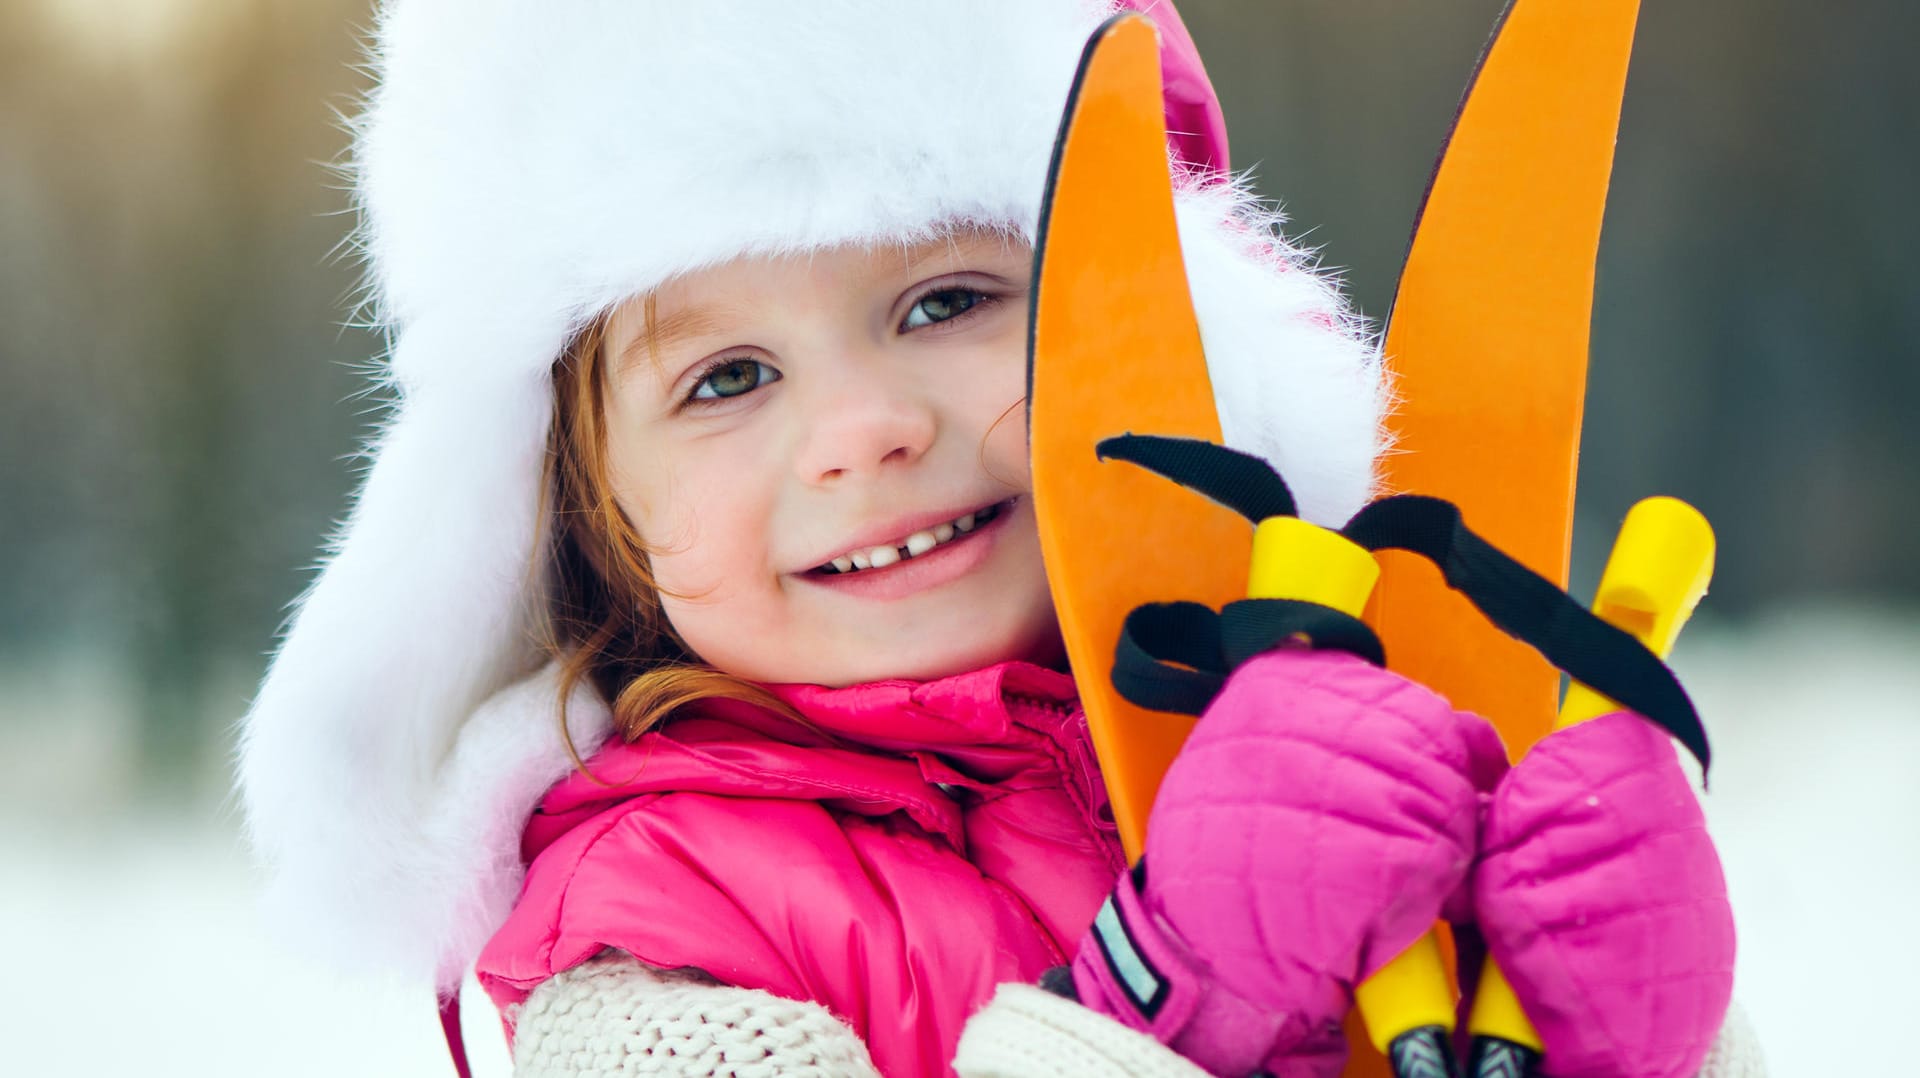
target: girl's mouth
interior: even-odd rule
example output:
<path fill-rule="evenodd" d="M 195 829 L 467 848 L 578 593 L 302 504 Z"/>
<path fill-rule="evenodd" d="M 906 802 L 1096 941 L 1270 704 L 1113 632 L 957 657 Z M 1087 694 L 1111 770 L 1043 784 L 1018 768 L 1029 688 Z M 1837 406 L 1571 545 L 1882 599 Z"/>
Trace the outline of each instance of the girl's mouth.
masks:
<path fill-rule="evenodd" d="M 808 571 L 807 576 L 837 578 L 877 572 L 924 556 L 965 540 L 994 521 L 1013 504 L 1011 498 L 962 515 L 956 518 L 910 534 L 890 543 L 850 551 Z"/>

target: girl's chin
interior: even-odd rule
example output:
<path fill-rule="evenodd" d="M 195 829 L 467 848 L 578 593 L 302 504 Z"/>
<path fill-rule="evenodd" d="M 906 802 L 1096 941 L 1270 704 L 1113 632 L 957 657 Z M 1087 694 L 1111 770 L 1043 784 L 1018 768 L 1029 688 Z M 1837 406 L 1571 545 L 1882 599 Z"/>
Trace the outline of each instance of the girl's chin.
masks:
<path fill-rule="evenodd" d="M 971 672 L 1009 661 L 1022 661 L 1058 670 L 1066 670 L 1065 651 L 1049 605 L 1044 620 L 1029 626 L 1011 627 L 1006 633 L 961 640 L 950 637 L 902 643 L 916 634 L 904 632 L 887 639 L 854 643 L 836 642 L 831 648 L 809 654 L 790 654 L 779 663 L 756 670 L 749 664 L 736 664 L 732 671 L 751 680 L 767 683 L 802 683 L 838 687 L 890 680 L 930 681 Z"/>
<path fill-rule="evenodd" d="M 849 663 L 834 672 L 831 680 L 822 680 L 816 675 L 811 681 L 837 687 L 889 680 L 930 681 L 963 674 L 1011 661 L 1022 661 L 1064 669 L 1064 661 L 1059 648 L 1020 647 L 984 648 L 956 649 L 917 655 L 894 655 L 869 663 L 863 662 Z"/>

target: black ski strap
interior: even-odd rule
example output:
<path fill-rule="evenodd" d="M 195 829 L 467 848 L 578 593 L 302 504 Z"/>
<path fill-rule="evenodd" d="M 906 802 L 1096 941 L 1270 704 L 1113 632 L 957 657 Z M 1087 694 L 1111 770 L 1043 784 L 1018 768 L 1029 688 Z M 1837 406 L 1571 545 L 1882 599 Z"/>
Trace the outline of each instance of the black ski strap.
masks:
<path fill-rule="evenodd" d="M 1138 465 L 1237 512 L 1255 524 L 1272 516 L 1297 516 L 1296 502 L 1280 474 L 1264 459 L 1202 440 L 1129 433 L 1104 439 L 1095 446 L 1098 460 L 1119 460 Z"/>
<path fill-rule="evenodd" d="M 1111 680 L 1120 696 L 1139 707 L 1151 710 L 1198 716 L 1219 692 L 1229 669 L 1222 649 L 1218 614 L 1198 602 L 1145 603 L 1131 611 L 1122 623 Z"/>
<path fill-rule="evenodd" d="M 1145 709 L 1199 716 L 1221 690 L 1229 673 L 1254 656 L 1297 641 L 1313 648 L 1346 650 L 1378 666 L 1386 665 L 1379 638 L 1364 622 L 1331 608 L 1304 600 L 1252 599 L 1230 603 L 1219 613 L 1194 602 L 1152 603 L 1136 607 L 1123 622 L 1111 679 L 1122 698 Z"/>
<path fill-rule="evenodd" d="M 1628 633 L 1602 620 L 1558 587 L 1469 530 L 1454 504 L 1431 496 L 1399 495 L 1376 500 L 1357 513 L 1339 533 L 1368 550 L 1396 549 L 1418 554 L 1433 562 L 1447 582 L 1502 631 L 1532 647 L 1558 669 L 1667 731 L 1707 769 L 1711 754 L 1705 732 L 1687 694 L 1664 662 Z M 1363 622 L 1330 608 L 1301 601 L 1262 599 L 1231 603 L 1219 614 L 1191 602 L 1146 604 L 1128 615 L 1117 644 L 1112 683 L 1123 698 L 1143 708 L 1195 715 L 1202 713 L 1232 670 L 1255 655 L 1294 640 L 1348 651 L 1381 666 L 1386 662 L 1379 639 Z M 1295 500 L 1277 471 L 1264 459 L 1196 439 L 1127 434 L 1100 441 L 1097 456 L 1137 464 L 1240 513 L 1255 524 L 1270 516 L 1295 516 Z"/>
<path fill-rule="evenodd" d="M 1230 671 L 1255 656 L 1293 641 L 1318 649 L 1342 650 L 1354 654 L 1376 666 L 1386 666 L 1383 646 L 1376 633 L 1360 619 L 1325 605 L 1301 600 L 1264 598 L 1240 600 L 1225 605 L 1219 619 L 1220 644 Z"/>
<path fill-rule="evenodd" d="M 1397 495 L 1374 501 L 1354 516 L 1341 533 L 1369 550 L 1395 549 L 1413 552 L 1434 563 L 1449 586 L 1463 595 L 1499 629 L 1535 649 L 1558 669 L 1660 727 L 1684 745 L 1706 770 L 1711 749 L 1693 704 L 1667 665 L 1632 635 L 1604 621 L 1558 587 L 1467 529 L 1458 507 L 1441 499 L 1417 495 Z"/>

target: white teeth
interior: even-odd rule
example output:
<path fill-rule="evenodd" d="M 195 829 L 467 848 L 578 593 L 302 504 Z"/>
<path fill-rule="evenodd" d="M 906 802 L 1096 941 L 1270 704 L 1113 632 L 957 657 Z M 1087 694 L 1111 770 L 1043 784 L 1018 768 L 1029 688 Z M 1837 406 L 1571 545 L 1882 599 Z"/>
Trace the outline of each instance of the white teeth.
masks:
<path fill-rule="evenodd" d="M 853 552 L 833 559 L 829 563 L 835 572 L 844 573 L 889 566 L 908 558 L 918 557 L 978 527 L 983 519 L 992 519 L 992 509 L 978 513 L 968 513 L 952 521 L 941 523 L 913 533 L 895 545 L 878 546 Z"/>

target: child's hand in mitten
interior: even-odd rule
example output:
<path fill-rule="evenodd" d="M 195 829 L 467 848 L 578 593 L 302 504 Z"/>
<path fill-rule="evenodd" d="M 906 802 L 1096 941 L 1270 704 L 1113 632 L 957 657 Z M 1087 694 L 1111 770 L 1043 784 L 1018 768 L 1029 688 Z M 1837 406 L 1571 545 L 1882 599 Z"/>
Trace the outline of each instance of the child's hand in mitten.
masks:
<path fill-rule="evenodd" d="M 1286 649 L 1258 656 L 1237 670 L 1200 720 L 1163 781 L 1150 817 L 1143 871 L 1121 883 L 1073 962 L 1074 987 L 1082 1002 L 1159 1038 L 1217 1075 L 1243 1076 L 1262 1067 L 1279 1075 L 1335 1075 L 1345 1051 L 1341 1026 L 1354 986 L 1425 933 L 1448 904 L 1464 898 L 1485 799 L 1507 766 L 1494 729 L 1423 687 L 1345 653 Z"/>
<path fill-rule="evenodd" d="M 1535 745 L 1497 788 L 1488 812 L 1473 890 L 1482 933 L 1544 1043 L 1547 1070 L 1557 1078 L 1695 1075 L 1724 1019 L 1731 993 L 1735 936 L 1725 882 L 1701 810 L 1665 733 L 1631 713 L 1618 712 L 1554 733 Z"/>

